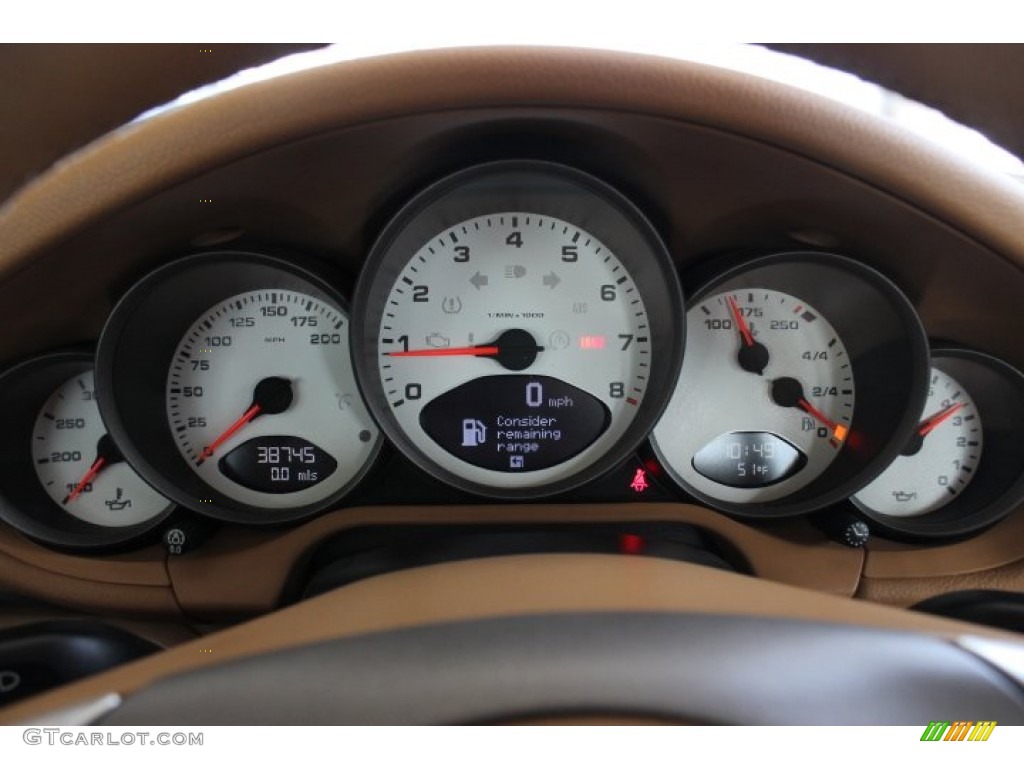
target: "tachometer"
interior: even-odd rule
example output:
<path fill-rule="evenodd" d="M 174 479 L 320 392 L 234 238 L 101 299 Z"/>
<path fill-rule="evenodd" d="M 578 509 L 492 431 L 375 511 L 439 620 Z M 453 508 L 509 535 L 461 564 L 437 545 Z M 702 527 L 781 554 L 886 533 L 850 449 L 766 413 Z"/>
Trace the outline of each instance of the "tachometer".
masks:
<path fill-rule="evenodd" d="M 267 523 L 298 519 L 323 509 L 346 494 L 368 470 L 382 439 L 358 393 L 349 352 L 349 322 L 343 299 L 318 273 L 278 257 L 248 253 L 215 253 L 190 257 L 158 270 L 136 285 L 116 307 L 99 343 L 97 377 L 105 418 L 129 461 L 158 489 L 198 512 L 236 522 Z"/>
<path fill-rule="evenodd" d="M 682 349 L 681 297 L 669 257 L 650 224 L 621 196 L 595 179 L 564 167 L 532 162 L 505 162 L 474 168 L 446 179 L 415 198 L 387 228 L 374 249 L 357 292 L 355 346 L 358 374 L 368 402 L 389 436 L 418 464 L 447 482 L 487 496 L 533 496 L 570 488 L 612 466 L 642 437 L 660 411 L 676 373 Z"/>
<path fill-rule="evenodd" d="M 902 446 L 922 403 L 927 373 L 927 340 L 909 301 L 883 276 L 849 259 L 827 254 L 799 253 L 765 257 L 733 269 L 698 289 L 687 315 L 688 350 L 676 389 L 651 438 L 654 451 L 668 472 L 686 492 L 711 505 L 739 514 L 774 516 L 807 512 L 844 498 L 868 481 Z"/>

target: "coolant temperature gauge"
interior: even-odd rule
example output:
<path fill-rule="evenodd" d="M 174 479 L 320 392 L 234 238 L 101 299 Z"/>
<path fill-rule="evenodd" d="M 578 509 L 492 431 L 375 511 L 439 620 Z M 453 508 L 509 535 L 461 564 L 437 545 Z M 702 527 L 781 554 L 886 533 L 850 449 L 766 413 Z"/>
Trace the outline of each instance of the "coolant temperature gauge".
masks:
<path fill-rule="evenodd" d="M 164 513 L 173 504 L 143 481 L 125 461 L 105 430 L 95 398 L 92 370 L 78 374 L 64 382 L 45 402 L 37 415 L 32 433 L 32 456 L 36 474 L 46 493 L 65 512 L 85 522 L 100 526 L 117 527 L 129 526 L 144 522 Z"/>

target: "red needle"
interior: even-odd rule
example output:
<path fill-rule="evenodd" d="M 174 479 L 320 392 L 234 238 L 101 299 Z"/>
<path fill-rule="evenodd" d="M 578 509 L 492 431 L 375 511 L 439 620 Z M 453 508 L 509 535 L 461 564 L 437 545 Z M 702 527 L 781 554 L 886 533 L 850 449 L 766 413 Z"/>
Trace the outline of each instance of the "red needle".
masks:
<path fill-rule="evenodd" d="M 965 403 L 957 403 L 925 420 L 919 425 L 918 434 L 923 437 L 927 435 L 947 419 L 963 407 Z"/>
<path fill-rule="evenodd" d="M 805 399 L 798 400 L 798 406 L 825 426 L 837 436 L 842 431 L 837 424 L 829 419 Z"/>
<path fill-rule="evenodd" d="M 730 295 L 727 300 L 739 329 L 741 335 L 745 345 L 749 347 L 754 345 L 754 340 L 749 328 L 740 311 L 734 299 Z"/>
<path fill-rule="evenodd" d="M 461 356 L 495 356 L 499 354 L 499 346 L 473 346 L 471 347 L 439 348 L 435 348 L 412 350 L 384 353 L 388 356 L 405 357 Z"/>
<path fill-rule="evenodd" d="M 95 460 L 91 466 L 86 472 L 70 494 L 65 498 L 64 503 L 66 504 L 74 500 L 81 494 L 84 489 L 97 475 L 107 462 L 106 458 L 101 456 Z"/>
<path fill-rule="evenodd" d="M 254 404 L 235 422 L 222 433 L 221 435 L 202 451 L 197 462 L 197 466 L 202 464 L 207 459 L 212 457 L 217 448 L 248 423 L 261 412 L 261 405 Z"/>

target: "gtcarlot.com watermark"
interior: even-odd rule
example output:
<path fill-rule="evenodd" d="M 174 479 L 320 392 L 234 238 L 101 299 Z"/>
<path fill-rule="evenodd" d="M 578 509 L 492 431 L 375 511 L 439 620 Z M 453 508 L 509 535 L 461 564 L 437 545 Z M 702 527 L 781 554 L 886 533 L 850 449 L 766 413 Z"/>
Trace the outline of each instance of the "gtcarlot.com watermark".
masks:
<path fill-rule="evenodd" d="M 119 732 L 67 729 L 52 727 L 46 728 L 29 728 L 24 730 L 22 736 L 24 742 L 29 745 L 64 746 L 204 746 L 204 732 L 167 732 L 127 731 Z"/>

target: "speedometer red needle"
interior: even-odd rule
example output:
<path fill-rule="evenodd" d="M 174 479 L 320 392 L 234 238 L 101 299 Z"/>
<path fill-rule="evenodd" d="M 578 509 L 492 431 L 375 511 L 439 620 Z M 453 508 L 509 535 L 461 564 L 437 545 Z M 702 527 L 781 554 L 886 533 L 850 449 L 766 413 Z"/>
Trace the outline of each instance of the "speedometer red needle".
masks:
<path fill-rule="evenodd" d="M 965 403 L 957 403 L 927 419 L 923 420 L 919 426 L 917 432 L 920 436 L 924 437 L 963 407 Z"/>
<path fill-rule="evenodd" d="M 730 295 L 727 300 L 738 327 L 740 333 L 744 343 L 748 347 L 753 346 L 755 342 L 748 326 L 734 299 Z"/>
<path fill-rule="evenodd" d="M 107 462 L 106 457 L 98 457 L 86 472 L 70 494 L 65 498 L 64 503 L 66 504 L 74 500 L 81 494 L 83 490 L 97 475 Z"/>
<path fill-rule="evenodd" d="M 384 353 L 388 356 L 399 357 L 432 357 L 455 356 L 495 356 L 499 354 L 500 350 L 498 346 L 474 346 L 470 347 L 434 348 L 412 350 Z"/>
<path fill-rule="evenodd" d="M 206 459 L 211 458 L 216 450 L 226 441 L 259 414 L 262 410 L 260 404 L 253 404 L 247 411 L 208 446 L 203 449 L 197 461 L 197 466 L 203 463 Z"/>

